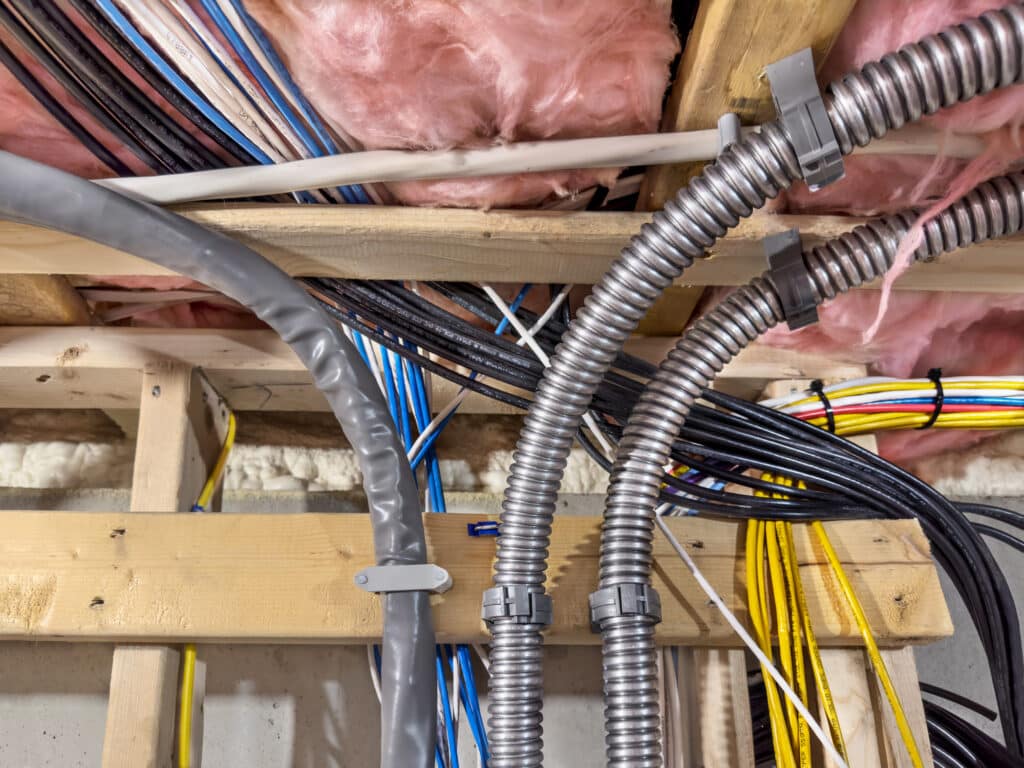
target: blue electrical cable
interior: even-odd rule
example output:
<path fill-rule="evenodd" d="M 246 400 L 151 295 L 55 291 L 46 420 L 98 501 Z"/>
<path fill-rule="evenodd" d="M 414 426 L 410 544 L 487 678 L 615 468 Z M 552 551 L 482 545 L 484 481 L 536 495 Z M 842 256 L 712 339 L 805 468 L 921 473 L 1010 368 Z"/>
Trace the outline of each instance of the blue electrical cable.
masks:
<path fill-rule="evenodd" d="M 340 154 L 340 148 L 291 76 L 291 74 L 262 28 L 248 12 L 240 0 L 228 0 L 246 26 L 275 72 L 291 93 L 302 116 L 319 140 L 322 147 L 329 154 Z M 354 203 L 369 204 L 373 202 L 360 184 L 347 187 L 355 197 Z"/>
<path fill-rule="evenodd" d="M 1024 408 L 1024 398 L 1016 397 L 967 397 L 963 396 L 957 397 L 945 396 L 942 402 L 947 405 L 981 405 L 1008 406 L 1018 408 Z M 900 404 L 934 404 L 935 397 L 916 397 L 906 399 L 875 401 L 864 404 L 874 406 L 893 406 L 897 411 Z"/>
<path fill-rule="evenodd" d="M 202 114 L 221 131 L 233 140 L 256 161 L 264 165 L 273 164 L 272 159 L 253 142 L 242 133 L 202 96 L 172 67 L 165 60 L 121 12 L 111 0 L 96 0 L 96 4 L 110 22 L 135 49 L 185 98 Z"/>
<path fill-rule="evenodd" d="M 429 404 L 422 369 L 407 360 L 400 358 L 404 366 L 406 375 L 412 386 L 413 393 L 414 415 L 418 433 L 422 433 L 430 421 Z M 442 513 L 447 511 L 443 491 L 438 460 L 434 450 L 427 459 L 428 482 L 430 483 L 432 509 L 436 512 Z"/>
<path fill-rule="evenodd" d="M 455 649 L 459 659 L 460 671 L 464 684 L 462 688 L 462 699 L 466 709 L 470 714 L 470 726 L 485 768 L 489 761 L 489 747 L 486 735 L 486 729 L 480 706 L 477 686 L 472 666 L 472 658 L 468 646 L 460 645 Z"/>
<path fill-rule="evenodd" d="M 269 98 L 271 102 L 298 137 L 308 152 L 315 157 L 322 157 L 326 154 L 309 132 L 306 126 L 293 111 L 291 105 L 252 52 L 215 0 L 201 0 L 202 5 L 218 29 L 225 37 L 235 52 Z M 338 187 L 346 202 L 351 203 L 359 202 L 358 197 L 350 187 Z M 225 67 L 224 72 L 235 79 Z"/>
<path fill-rule="evenodd" d="M 437 428 L 424 443 L 411 461 L 411 466 L 415 470 L 431 450 L 439 435 L 447 425 L 455 414 L 457 407 L 439 424 Z M 526 283 L 509 306 L 513 314 L 518 310 L 532 288 L 532 284 Z M 494 333 L 500 336 L 508 328 L 509 322 L 504 316 L 496 327 Z M 470 373 L 470 378 L 476 378 L 476 371 Z"/>

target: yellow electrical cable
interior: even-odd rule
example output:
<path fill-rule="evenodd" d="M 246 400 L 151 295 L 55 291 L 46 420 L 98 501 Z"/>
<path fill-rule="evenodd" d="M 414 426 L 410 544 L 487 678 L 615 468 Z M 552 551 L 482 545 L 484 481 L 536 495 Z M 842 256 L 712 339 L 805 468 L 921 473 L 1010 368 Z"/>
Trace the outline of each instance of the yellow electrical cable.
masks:
<path fill-rule="evenodd" d="M 785 583 L 782 571 L 781 555 L 775 530 L 774 523 L 766 523 L 767 533 L 766 537 L 771 591 L 775 611 L 781 671 L 790 687 L 795 689 L 793 650 L 788 612 L 788 602 L 785 590 Z M 798 729 L 796 708 L 787 696 L 785 705 L 791 743 L 796 748 L 796 740 Z"/>
<path fill-rule="evenodd" d="M 830 728 L 830 734 L 834 745 L 844 760 L 849 764 L 849 759 L 834 700 L 821 657 L 820 651 L 810 618 L 799 570 L 792 524 L 788 522 L 783 532 L 786 540 L 784 551 L 789 553 L 789 559 L 792 565 L 794 577 L 794 588 L 799 609 L 803 619 L 804 631 L 813 674 L 820 701 Z"/>
<path fill-rule="evenodd" d="M 833 390 L 828 390 L 826 394 L 830 400 L 837 400 L 846 397 L 880 393 L 911 390 L 916 391 L 928 391 L 935 392 L 935 384 L 930 381 L 916 382 L 901 380 L 880 382 Z M 1004 389 L 1024 390 L 1024 382 L 1002 381 L 990 380 L 988 381 L 963 381 L 945 382 L 947 387 L 957 389 Z M 796 401 L 785 403 L 786 408 L 821 401 L 816 394 Z"/>
<path fill-rule="evenodd" d="M 196 644 L 189 643 L 184 646 L 179 704 L 178 757 L 178 768 L 189 768 L 192 748 L 192 722 L 196 659 Z M 229 411 L 227 428 L 224 441 L 215 463 L 211 470 L 192 511 L 205 511 L 215 491 L 225 467 L 235 439 L 237 424 L 235 414 Z"/>
<path fill-rule="evenodd" d="M 804 705 L 810 708 L 810 704 L 804 660 L 801 605 L 796 597 L 796 583 L 799 579 L 796 563 L 788 545 L 788 528 L 791 524 L 779 521 L 774 524 L 775 531 L 782 560 L 783 572 L 785 577 L 790 615 L 790 622 L 793 639 L 793 648 L 794 666 L 797 692 Z M 801 768 L 811 768 L 810 728 L 802 716 L 798 716 L 796 735 Z"/>
<path fill-rule="evenodd" d="M 190 768 L 192 729 L 192 717 L 196 659 L 196 646 L 190 642 L 184 646 L 182 669 L 179 712 L 178 768 Z"/>
<path fill-rule="evenodd" d="M 204 485 L 196 503 L 192 511 L 204 511 L 209 504 L 225 467 L 235 439 L 236 429 L 236 418 L 233 412 L 229 412 L 227 429 L 223 445 L 215 463 Z"/>
<path fill-rule="evenodd" d="M 763 521 L 750 520 L 747 527 L 746 553 L 747 592 L 751 623 L 757 643 L 768 658 L 773 660 L 766 606 L 766 588 L 764 584 L 764 537 L 765 525 Z M 767 697 L 773 747 L 778 768 L 795 768 L 790 738 L 786 732 L 786 722 L 780 700 L 780 695 L 774 680 L 762 665 L 762 675 Z"/>
<path fill-rule="evenodd" d="M 908 752 L 912 765 L 916 768 L 923 768 L 924 764 L 917 746 L 916 740 L 907 720 L 902 704 L 892 682 L 860 603 L 832 545 L 827 533 L 821 522 L 815 521 L 810 524 L 814 530 L 849 606 L 854 615 L 869 657 L 893 711 L 899 732 Z"/>

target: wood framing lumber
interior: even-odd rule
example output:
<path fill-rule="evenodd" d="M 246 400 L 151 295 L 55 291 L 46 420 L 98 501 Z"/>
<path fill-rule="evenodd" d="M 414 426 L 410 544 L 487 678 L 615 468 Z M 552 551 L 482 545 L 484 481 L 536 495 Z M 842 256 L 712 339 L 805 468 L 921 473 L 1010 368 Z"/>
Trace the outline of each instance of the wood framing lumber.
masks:
<path fill-rule="evenodd" d="M 0 325 L 88 325 L 92 321 L 87 303 L 74 289 L 66 278 L 60 275 L 36 274 L 2 274 L 0 278 Z"/>
<path fill-rule="evenodd" d="M 374 562 L 369 517 L 355 514 L 238 514 L 198 515 L 29 512 L 1 512 L 0 521 L 6 534 L 0 542 L 0 638 L 127 641 L 367 643 L 380 636 L 380 600 L 354 586 L 355 573 Z M 926 539 L 916 520 L 830 522 L 830 534 L 863 603 L 875 634 L 884 646 L 902 646 L 948 636 L 953 630 Z M 479 618 L 480 593 L 491 583 L 494 538 L 467 536 L 466 523 L 481 518 L 444 514 L 425 516 L 431 560 L 448 569 L 455 583 L 451 591 L 433 598 L 439 642 L 483 641 L 487 636 Z M 597 574 L 600 518 L 562 516 L 554 521 L 548 587 L 554 602 L 554 623 L 548 634 L 550 643 L 578 645 L 600 642 L 589 630 L 588 598 Z M 655 538 L 654 584 L 663 599 L 664 621 L 658 628 L 659 643 L 736 646 L 739 640 L 705 597 L 666 541 Z M 741 616 L 745 615 L 743 537 L 736 523 L 679 517 L 670 524 L 714 586 Z M 796 542 L 811 615 L 823 645 L 858 645 L 860 636 L 822 556 L 801 525 L 796 528 Z"/>
<path fill-rule="evenodd" d="M 438 210 L 407 207 L 219 205 L 187 208 L 185 214 L 206 226 L 243 240 L 291 275 L 316 275 L 372 279 L 504 281 L 512 274 L 523 281 L 584 284 L 597 282 L 628 241 L 650 217 L 647 213 Z M 64 234 L 6 221 L 0 223 L 0 273 L 91 275 L 144 275 L 169 274 L 147 261 Z M 765 236 L 798 226 L 808 247 L 844 233 L 863 221 L 849 217 L 756 215 L 744 221 L 685 272 L 679 283 L 689 285 L 741 285 L 765 270 L 762 241 Z M 1019 263 L 1024 237 L 1019 236 L 979 244 L 909 270 L 896 284 L 901 288 L 1008 292 L 1024 290 Z"/>
<path fill-rule="evenodd" d="M 84 328 L 0 328 L 0 408 L 99 408 L 120 410 L 138 408 L 143 372 L 171 362 L 185 363 L 202 370 L 235 411 L 326 411 L 327 403 L 313 387 L 308 373 L 284 342 L 271 331 L 248 331 L 92 327 Z M 719 376 L 720 389 L 749 398 L 759 394 L 767 383 L 776 377 L 840 379 L 862 375 L 863 367 L 817 356 L 753 346 L 742 352 Z M 636 338 L 627 343 L 626 350 L 657 364 L 676 343 L 673 338 Z M 507 407 L 471 394 L 460 409 L 461 413 L 514 412 Z M 453 386 L 434 376 L 434 409 L 444 408 L 456 391 Z"/>

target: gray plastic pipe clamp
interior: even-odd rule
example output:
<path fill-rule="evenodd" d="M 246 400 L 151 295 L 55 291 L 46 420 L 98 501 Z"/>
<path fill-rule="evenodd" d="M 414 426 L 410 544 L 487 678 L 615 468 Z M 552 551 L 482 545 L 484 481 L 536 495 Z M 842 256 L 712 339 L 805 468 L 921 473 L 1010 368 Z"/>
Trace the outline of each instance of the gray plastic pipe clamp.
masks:
<path fill-rule="evenodd" d="M 766 70 L 778 116 L 795 149 L 804 179 L 812 192 L 843 178 L 845 172 L 842 154 L 816 80 L 813 56 L 809 47 L 767 66 Z"/>

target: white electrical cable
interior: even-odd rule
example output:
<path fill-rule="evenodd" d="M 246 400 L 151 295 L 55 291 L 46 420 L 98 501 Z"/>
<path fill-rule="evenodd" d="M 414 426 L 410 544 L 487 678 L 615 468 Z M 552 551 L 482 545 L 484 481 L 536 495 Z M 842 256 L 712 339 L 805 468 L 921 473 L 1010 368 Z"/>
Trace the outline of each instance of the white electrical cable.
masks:
<path fill-rule="evenodd" d="M 204 94 L 211 104 L 277 164 L 288 159 L 272 145 L 264 130 L 269 125 L 259 126 L 251 112 L 243 107 L 236 95 L 225 85 L 225 79 L 218 72 L 219 68 L 206 52 L 200 41 L 187 31 L 162 3 L 155 0 L 115 0 L 120 9 L 130 18 L 139 31 L 146 35 L 176 67 L 182 75 Z"/>
<path fill-rule="evenodd" d="M 180 174 L 96 180 L 100 184 L 133 198 L 159 204 L 239 197 L 252 197 L 350 185 L 409 180 L 462 178 L 572 169 L 642 166 L 708 161 L 718 155 L 719 131 L 713 130 L 517 143 L 478 149 L 424 151 L 376 150 L 285 162 L 274 165 L 237 167 Z M 869 145 L 863 152 L 871 154 L 913 154 L 934 155 L 940 151 L 948 157 L 975 157 L 984 150 L 984 142 L 976 137 L 954 136 L 944 142 L 938 132 L 907 127 Z"/>
<path fill-rule="evenodd" d="M 486 672 L 490 675 L 490 663 L 488 653 L 481 644 L 473 644 L 472 647 L 479 659 Z"/>
<path fill-rule="evenodd" d="M 453 411 L 457 409 L 469 393 L 468 388 L 462 387 L 447 406 L 438 413 L 416 439 L 407 454 L 410 461 L 418 454 L 423 445 Z M 522 336 L 515 342 L 517 346 L 523 346 L 528 338 L 532 339 L 534 335 L 544 328 L 567 298 L 573 286 L 565 285 L 552 301 L 549 306 L 524 336 Z M 485 381 L 486 377 L 478 376 L 477 381 Z"/>
<path fill-rule="evenodd" d="M 907 383 L 934 386 L 933 382 L 928 378 L 901 379 L 890 377 L 872 376 L 838 382 L 824 387 L 823 391 L 827 394 L 842 390 L 880 384 L 898 385 Z M 1024 387 L 1024 377 L 1018 376 L 960 376 L 956 377 L 943 377 L 942 381 L 945 392 L 955 390 L 958 383 L 972 383 L 998 381 L 1007 383 L 1007 389 L 1019 395 L 1022 390 L 1018 387 Z M 761 401 L 760 405 L 771 408 L 779 408 L 793 402 L 807 398 L 808 393 L 800 391 Z M 975 396 L 980 396 L 993 390 L 970 389 Z M 1019 385 L 1016 390 L 1008 385 Z M 918 395 L 926 397 L 926 392 Z"/>
<path fill-rule="evenodd" d="M 489 284 L 481 282 L 480 286 L 506 319 L 516 331 L 545 368 L 550 367 L 550 358 L 534 339 L 532 334 L 522 323 L 508 305 Z M 611 444 L 598 426 L 596 418 L 592 412 L 588 410 L 583 417 L 584 422 L 608 459 L 614 459 L 615 452 Z"/>
<path fill-rule="evenodd" d="M 367 645 L 367 652 L 369 669 L 371 680 L 378 702 L 381 703 L 382 699 L 380 676 L 377 669 L 373 645 Z"/>
<path fill-rule="evenodd" d="M 820 742 L 837 768 L 849 768 L 827 735 L 819 722 L 815 719 L 796 693 L 735 616 L 729 609 L 712 585 L 710 584 L 660 515 L 655 515 L 655 521 L 669 543 L 683 561 L 707 596 L 715 605 L 730 625 L 788 698 Z"/>

